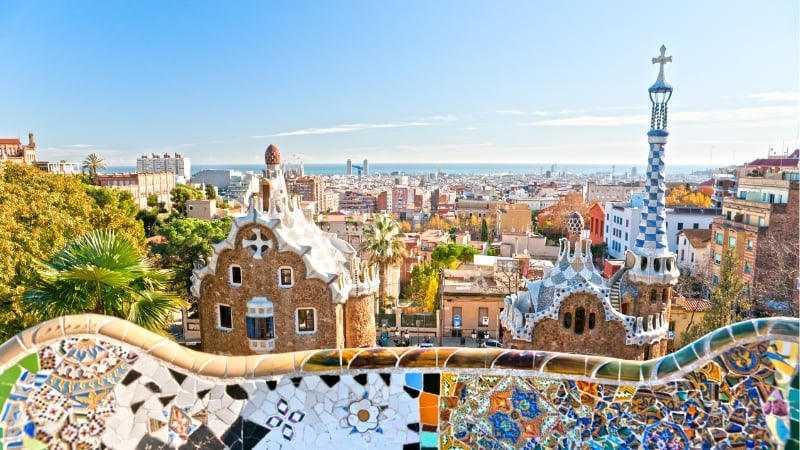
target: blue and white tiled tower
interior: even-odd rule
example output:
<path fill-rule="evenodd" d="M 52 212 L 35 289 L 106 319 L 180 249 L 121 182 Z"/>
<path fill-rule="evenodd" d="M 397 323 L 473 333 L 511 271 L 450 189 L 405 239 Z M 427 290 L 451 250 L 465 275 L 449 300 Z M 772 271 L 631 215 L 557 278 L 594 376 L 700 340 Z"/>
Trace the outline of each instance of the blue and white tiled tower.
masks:
<path fill-rule="evenodd" d="M 677 280 L 679 273 L 677 269 L 675 255 L 669 252 L 667 238 L 664 173 L 665 169 L 665 147 L 669 133 L 667 129 L 667 105 L 672 95 L 673 87 L 664 78 L 664 65 L 672 60 L 672 56 L 665 56 L 666 47 L 662 45 L 659 56 L 652 59 L 652 63 L 660 65 L 657 81 L 648 89 L 652 105 L 651 127 L 648 133 L 649 151 L 647 169 L 646 196 L 638 234 L 633 251 L 625 255 L 631 281 L 652 284 L 674 284 Z"/>

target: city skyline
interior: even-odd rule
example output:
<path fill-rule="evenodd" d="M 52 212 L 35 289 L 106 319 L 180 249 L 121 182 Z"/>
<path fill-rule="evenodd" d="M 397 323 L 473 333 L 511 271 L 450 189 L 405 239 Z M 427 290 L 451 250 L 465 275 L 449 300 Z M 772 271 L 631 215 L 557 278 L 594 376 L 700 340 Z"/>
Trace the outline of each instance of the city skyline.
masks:
<path fill-rule="evenodd" d="M 658 66 L 650 63 L 663 43 L 675 62 L 666 66 L 666 79 L 676 88 L 670 111 L 668 164 L 723 167 L 799 147 L 800 127 L 798 97 L 798 6 L 796 2 L 757 4 L 745 2 L 670 3 L 554 4 L 515 2 L 491 5 L 476 2 L 398 3 L 324 2 L 303 5 L 245 1 L 220 8 L 213 2 L 182 4 L 139 2 L 124 6 L 87 1 L 47 4 L 0 0 L 0 50 L 14 65 L 0 74 L 0 84 L 7 87 L 5 108 L 0 113 L 0 137 L 23 137 L 34 131 L 40 159 L 78 161 L 96 151 L 110 165 L 131 165 L 142 154 L 179 152 L 197 164 L 251 164 L 263 162 L 263 149 L 274 142 L 288 158 L 316 164 L 352 161 L 389 162 L 602 163 L 639 163 L 646 154 L 650 106 L 646 88 L 656 80 Z"/>

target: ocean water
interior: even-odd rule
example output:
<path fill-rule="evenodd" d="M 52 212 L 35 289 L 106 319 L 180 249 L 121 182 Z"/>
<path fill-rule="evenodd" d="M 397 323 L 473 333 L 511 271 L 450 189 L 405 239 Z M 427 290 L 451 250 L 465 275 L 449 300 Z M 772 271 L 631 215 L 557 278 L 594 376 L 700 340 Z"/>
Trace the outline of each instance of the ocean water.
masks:
<path fill-rule="evenodd" d="M 533 175 L 544 174 L 548 171 L 555 173 L 566 173 L 578 175 L 609 174 L 613 170 L 616 175 L 630 174 L 635 166 L 638 175 L 644 175 L 646 170 L 644 165 L 620 164 L 613 165 L 597 164 L 524 164 L 492 163 L 369 163 L 369 174 L 393 174 L 400 173 L 411 175 L 433 174 L 440 172 L 451 175 L 493 175 L 504 174 Z M 212 165 L 204 164 L 193 165 L 191 169 L 193 174 L 206 169 L 234 170 L 244 172 L 250 171 L 259 173 L 266 167 L 262 164 L 251 164 L 247 165 L 237 164 L 216 164 Z M 304 164 L 304 174 L 309 175 L 346 175 L 346 164 L 340 164 Z M 695 165 L 667 165 L 665 172 L 669 175 L 708 171 L 708 167 L 703 167 Z M 135 172 L 136 166 L 109 166 L 104 173 Z M 353 174 L 358 174 L 357 169 L 353 167 Z"/>

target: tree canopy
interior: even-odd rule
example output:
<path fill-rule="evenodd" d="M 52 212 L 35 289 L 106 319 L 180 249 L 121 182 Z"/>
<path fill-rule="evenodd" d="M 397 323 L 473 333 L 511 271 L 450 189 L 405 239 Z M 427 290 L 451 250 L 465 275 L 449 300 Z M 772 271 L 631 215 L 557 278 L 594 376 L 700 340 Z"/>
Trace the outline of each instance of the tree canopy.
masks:
<path fill-rule="evenodd" d="M 221 219 L 212 221 L 190 218 L 179 218 L 162 225 L 156 230 L 156 234 L 164 237 L 166 242 L 150 244 L 150 253 L 159 263 L 160 267 L 172 270 L 175 274 L 172 290 L 185 297 L 191 284 L 190 279 L 194 266 L 202 257 L 207 262 L 212 254 L 212 244 L 224 240 L 230 231 L 232 222 L 229 216 Z"/>
<path fill-rule="evenodd" d="M 167 328 L 172 320 L 172 314 L 188 304 L 165 289 L 173 276 L 170 270 L 155 269 L 150 260 L 140 254 L 130 240 L 109 230 L 94 230 L 71 241 L 47 261 L 35 260 L 35 275 L 25 280 L 24 302 L 36 315 L 39 320 L 46 320 L 69 314 L 94 313 L 120 317 L 152 331 L 167 334 Z"/>
<path fill-rule="evenodd" d="M 406 253 L 403 242 L 395 238 L 402 237 L 398 223 L 394 219 L 387 215 L 375 214 L 373 217 L 373 222 L 367 224 L 364 230 L 364 241 L 361 249 L 369 258 L 371 262 L 377 264 L 379 268 L 380 298 L 386 300 L 388 293 L 387 279 L 388 275 L 388 267 L 401 261 Z"/>
<path fill-rule="evenodd" d="M 679 185 L 668 192 L 665 199 L 666 207 L 670 208 L 678 206 L 690 206 L 706 208 L 711 206 L 711 201 L 710 197 L 700 192 L 693 192 L 685 185 Z"/>
<path fill-rule="evenodd" d="M 431 258 L 434 266 L 439 267 L 452 268 L 456 268 L 460 262 L 471 262 L 473 258 L 473 255 L 480 253 L 479 251 L 469 246 L 452 243 L 449 244 L 438 246 L 432 251 Z"/>
<path fill-rule="evenodd" d="M 0 163 L 0 222 L 0 343 L 5 341 L 25 328 L 34 325 L 37 321 L 25 309 L 21 301 L 22 281 L 32 273 L 34 259 L 47 260 L 70 240 L 96 229 L 116 228 L 118 234 L 127 236 L 139 253 L 144 251 L 144 233 L 140 224 L 130 213 L 122 193 L 108 188 L 89 188 L 76 177 L 43 172 L 32 166 L 9 163 Z"/>
<path fill-rule="evenodd" d="M 90 153 L 84 160 L 81 165 L 82 173 L 87 173 L 92 183 L 96 182 L 96 177 L 98 169 L 103 169 L 103 170 L 107 168 L 105 161 L 96 153 Z"/>
<path fill-rule="evenodd" d="M 171 192 L 171 196 L 173 213 L 176 217 L 186 217 L 187 213 L 187 208 L 186 201 L 194 199 L 204 199 L 204 192 L 187 185 L 181 184 L 177 184 Z"/>

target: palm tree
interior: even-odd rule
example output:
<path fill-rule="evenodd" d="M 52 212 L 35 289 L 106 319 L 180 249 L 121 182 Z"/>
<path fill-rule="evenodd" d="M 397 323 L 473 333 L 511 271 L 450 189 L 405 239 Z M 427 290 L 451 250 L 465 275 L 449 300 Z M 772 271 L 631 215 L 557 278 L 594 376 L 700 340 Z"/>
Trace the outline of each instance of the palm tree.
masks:
<path fill-rule="evenodd" d="M 172 271 L 155 269 L 149 259 L 139 254 L 130 240 L 112 231 L 99 231 L 95 230 L 71 241 L 48 261 L 36 261 L 35 274 L 23 283 L 23 302 L 43 320 L 71 314 L 96 313 L 123 318 L 147 329 L 166 335 L 166 330 L 172 320 L 172 314 L 187 306 L 187 302 L 165 289 L 172 277 Z"/>
<path fill-rule="evenodd" d="M 96 153 L 91 153 L 86 157 L 82 163 L 82 172 L 87 171 L 90 178 L 93 183 L 96 179 L 97 169 L 106 169 L 107 167 L 104 160 Z"/>
<path fill-rule="evenodd" d="M 394 238 L 402 236 L 397 222 L 389 216 L 378 214 L 374 214 L 372 223 L 367 225 L 364 230 L 364 241 L 361 250 L 369 253 L 369 261 L 379 266 L 379 298 L 376 307 L 377 312 L 380 307 L 381 301 L 387 298 L 388 288 L 387 283 L 388 267 L 401 261 L 406 252 L 403 242 Z"/>

